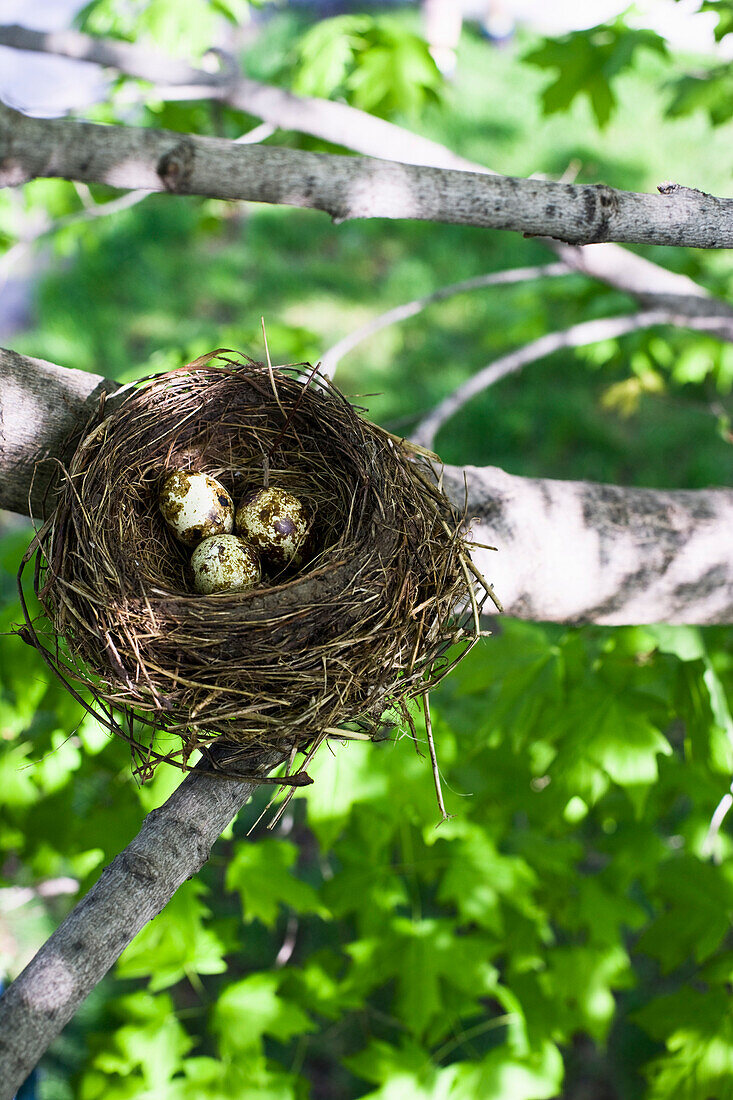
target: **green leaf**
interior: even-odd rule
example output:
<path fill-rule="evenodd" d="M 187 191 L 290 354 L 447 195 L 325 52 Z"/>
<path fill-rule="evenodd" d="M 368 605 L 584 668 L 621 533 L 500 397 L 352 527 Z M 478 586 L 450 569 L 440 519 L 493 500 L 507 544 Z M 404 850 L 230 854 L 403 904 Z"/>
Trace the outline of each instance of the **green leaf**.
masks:
<path fill-rule="evenodd" d="M 161 913 L 142 929 L 120 957 L 117 972 L 119 977 L 136 978 L 150 975 L 149 989 L 156 991 L 174 984 L 187 975 L 223 973 L 227 968 L 224 956 L 225 946 L 212 928 L 207 928 L 203 922 L 210 916 L 209 909 L 199 899 L 207 890 L 201 882 L 193 880 L 182 885 Z"/>
<path fill-rule="evenodd" d="M 586 1032 L 600 1043 L 605 1041 L 616 1010 L 616 992 L 634 985 L 634 977 L 629 957 L 623 945 L 616 943 L 602 946 L 552 946 L 536 970 L 512 975 L 511 988 L 520 1001 L 525 1014 L 532 1050 L 544 1037 L 553 1036 L 556 1040 L 566 1042 L 578 1031 Z"/>
<path fill-rule="evenodd" d="M 297 848 L 290 842 L 273 838 L 260 840 L 256 843 L 241 841 L 237 843 L 234 855 L 227 868 L 226 879 L 226 889 L 237 891 L 241 898 L 245 921 L 259 920 L 269 927 L 274 927 L 282 905 L 287 906 L 299 913 L 311 912 L 324 915 L 324 910 L 313 887 L 294 874 L 294 866 L 297 856 Z"/>
<path fill-rule="evenodd" d="M 710 1100 L 729 1096 L 733 1072 L 733 1020 L 729 994 L 720 988 L 704 992 L 687 986 L 677 992 L 654 1000 L 634 1013 L 633 1019 L 656 1039 L 666 1044 L 667 1054 L 652 1061 L 645 1070 L 650 1084 L 649 1100 Z"/>
<path fill-rule="evenodd" d="M 453 1088 L 457 1078 L 458 1067 L 452 1066 L 444 1068 L 436 1066 L 431 1062 L 429 1053 L 409 1041 L 404 1041 L 401 1047 L 396 1048 L 383 1041 L 373 1040 L 363 1051 L 346 1059 L 345 1065 L 355 1074 L 382 1087 L 364 1094 L 360 1100 L 453 1100 L 454 1094 Z"/>
<path fill-rule="evenodd" d="M 703 659 L 706 654 L 706 649 L 700 628 L 695 626 L 660 624 L 654 624 L 644 628 L 650 637 L 655 643 L 660 652 L 674 654 L 681 662 L 687 662 Z"/>
<path fill-rule="evenodd" d="M 714 126 L 719 126 L 729 121 L 733 115 L 733 102 L 731 98 L 733 91 L 733 75 L 729 64 L 709 68 L 703 76 L 689 75 L 680 78 L 671 84 L 673 94 L 667 114 L 672 118 L 683 116 L 701 110 L 706 112 Z"/>
<path fill-rule="evenodd" d="M 362 801 L 379 802 L 387 793 L 389 781 L 383 770 L 375 766 L 373 756 L 379 747 L 356 743 L 344 747 L 326 748 L 319 753 L 309 771 L 315 782 L 301 795 L 307 802 L 308 822 L 324 849 L 330 848 L 343 828 L 354 805 Z"/>
<path fill-rule="evenodd" d="M 167 996 L 154 997 L 142 991 L 116 1001 L 114 1006 L 116 1013 L 129 1022 L 115 1031 L 110 1045 L 93 1059 L 93 1066 L 107 1074 L 136 1075 L 139 1096 L 140 1080 L 152 1090 L 159 1090 L 156 1095 L 165 1096 L 168 1084 L 180 1067 L 183 1056 L 191 1049 L 192 1041 L 176 1018 L 172 1000 Z"/>
<path fill-rule="evenodd" d="M 557 745 L 557 754 L 548 773 L 566 785 L 571 794 L 578 794 L 592 805 L 605 790 L 599 772 L 626 790 L 633 799 L 638 810 L 648 787 L 658 779 L 657 756 L 673 753 L 670 744 L 648 715 L 650 699 L 630 688 L 624 694 L 612 694 L 605 685 L 590 677 L 573 695 L 566 709 L 555 717 L 547 732 L 547 737 Z"/>
<path fill-rule="evenodd" d="M 365 45 L 364 33 L 370 28 L 369 16 L 353 15 L 344 15 L 318 21 L 300 40 L 297 49 L 298 59 L 292 90 L 301 95 L 317 96 L 327 98 L 342 86 L 354 61 L 355 53 Z"/>
<path fill-rule="evenodd" d="M 352 14 L 321 20 L 303 36 L 297 48 L 293 90 L 301 94 L 327 97 L 342 93 L 354 106 L 379 114 L 388 115 L 397 112 L 415 113 L 427 102 L 438 98 L 442 85 L 442 78 L 425 41 L 407 28 L 402 22 L 389 17 Z"/>
<path fill-rule="evenodd" d="M 500 636 L 474 648 L 473 652 L 458 666 L 446 686 L 451 694 L 460 694 L 464 712 L 461 717 L 465 721 L 465 702 L 475 698 L 476 709 L 470 716 L 481 728 L 500 731 L 510 738 L 513 745 L 520 746 L 528 736 L 534 737 L 544 711 L 562 698 L 563 652 L 540 626 L 511 620 L 506 623 Z M 450 720 L 450 705 L 445 713 Z"/>
<path fill-rule="evenodd" d="M 557 69 L 557 77 L 545 89 L 542 98 L 544 111 L 548 114 L 568 109 L 576 97 L 582 93 L 588 96 L 598 124 L 602 128 L 609 121 L 617 101 L 610 81 L 633 64 L 635 53 L 642 47 L 664 55 L 666 51 L 665 40 L 650 30 L 632 30 L 618 18 L 614 23 L 597 26 L 557 38 L 545 39 L 541 46 L 526 54 L 522 60 L 543 68 Z"/>
<path fill-rule="evenodd" d="M 474 1100 L 491 1097 L 491 1100 L 550 1100 L 560 1094 L 564 1075 L 563 1059 L 555 1044 L 546 1041 L 538 1051 L 521 1059 L 504 1047 L 493 1050 L 477 1065 L 463 1063 L 457 1066 L 455 1085 L 450 1094 L 449 1100 Z"/>
<path fill-rule="evenodd" d="M 718 866 L 703 862 L 691 855 L 680 855 L 666 861 L 660 868 L 655 897 L 660 910 L 638 940 L 637 949 L 658 959 L 664 971 L 668 972 L 691 957 L 700 962 L 709 958 L 729 931 L 733 915 L 733 865 L 725 864 Z"/>
<path fill-rule="evenodd" d="M 394 1011 L 416 1037 L 424 1035 L 430 1027 L 439 1031 L 451 1025 L 446 1020 L 446 1008 L 460 1015 L 470 1015 L 479 1011 L 479 999 L 497 990 L 497 971 L 487 960 L 500 946 L 480 936 L 462 937 L 456 936 L 454 925 L 447 920 L 427 919 L 412 921 L 404 917 L 396 917 L 385 927 L 381 936 L 361 939 L 349 944 L 347 950 L 354 963 L 347 978 L 351 987 L 367 992 L 394 979 L 396 986 Z"/>
<path fill-rule="evenodd" d="M 30 806 L 39 799 L 40 793 L 32 778 L 32 773 L 28 759 L 32 750 L 31 745 L 26 743 L 7 747 L 0 754 L 0 803 L 8 808 Z"/>
<path fill-rule="evenodd" d="M 446 861 L 447 867 L 441 878 L 437 896 L 439 901 L 453 903 L 462 922 L 475 924 L 499 935 L 503 933 L 505 921 L 504 906 L 508 911 L 517 910 L 530 919 L 541 921 L 542 915 L 533 897 L 538 881 L 536 874 L 524 860 L 516 856 L 501 855 L 485 830 L 464 820 L 452 819 L 443 825 L 439 833 L 432 830 L 426 834 L 425 841 L 434 843 L 436 855 Z"/>
<path fill-rule="evenodd" d="M 212 1012 L 212 1029 L 219 1039 L 220 1050 L 225 1057 L 237 1058 L 240 1054 L 260 1050 L 262 1036 L 268 1035 L 285 1042 L 295 1035 L 314 1030 L 314 1026 L 309 1018 L 299 1007 L 283 998 L 279 991 L 284 975 L 271 973 L 258 973 L 227 986 L 220 995 Z"/>

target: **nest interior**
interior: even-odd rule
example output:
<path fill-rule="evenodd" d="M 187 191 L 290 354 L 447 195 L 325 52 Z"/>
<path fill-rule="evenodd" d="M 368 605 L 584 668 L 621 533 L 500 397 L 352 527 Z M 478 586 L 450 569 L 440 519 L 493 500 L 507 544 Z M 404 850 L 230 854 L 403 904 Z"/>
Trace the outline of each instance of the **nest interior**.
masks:
<path fill-rule="evenodd" d="M 34 587 L 43 609 L 43 623 L 26 615 L 31 638 L 70 689 L 85 688 L 96 717 L 131 743 L 138 773 L 144 780 L 162 759 L 186 768 L 192 751 L 220 743 L 241 763 L 264 749 L 284 759 L 341 730 L 356 729 L 371 734 L 388 707 L 410 720 L 407 703 L 433 686 L 456 656 L 447 649 L 459 641 L 459 656 L 478 634 L 478 606 L 459 516 L 439 489 L 430 459 L 364 419 L 335 386 L 305 366 L 273 368 L 221 351 L 183 368 L 139 382 L 91 423 L 69 466 L 60 472 L 54 513 L 34 541 Z M 175 468 L 203 472 L 220 480 L 236 502 L 268 482 L 298 495 L 315 518 L 302 569 L 268 576 L 254 591 L 200 596 L 192 590 L 188 550 L 169 533 L 157 506 L 162 483 Z"/>

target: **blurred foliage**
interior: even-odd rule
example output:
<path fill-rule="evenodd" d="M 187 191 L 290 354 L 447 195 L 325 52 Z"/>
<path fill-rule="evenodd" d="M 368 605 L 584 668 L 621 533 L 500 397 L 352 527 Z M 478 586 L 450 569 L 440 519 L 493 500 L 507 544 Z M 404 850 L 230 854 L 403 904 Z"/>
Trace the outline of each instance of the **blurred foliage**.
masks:
<path fill-rule="evenodd" d="M 451 819 L 439 826 L 422 726 L 417 741 L 325 747 L 311 769 L 315 784 L 298 794 L 273 832 L 266 829 L 267 792 L 260 792 L 218 844 L 209 863 L 138 936 L 44 1059 L 40 1100 L 304 1100 L 307 1096 L 391 1100 L 537 1100 L 593 1094 L 618 1100 L 724 1100 L 733 1075 L 729 998 L 733 972 L 733 847 L 730 821 L 709 829 L 733 774 L 733 629 L 687 627 L 567 628 L 503 620 L 432 697 L 433 722 Z M 260 315 L 276 361 L 315 361 L 327 346 L 381 311 L 461 278 L 548 259 L 539 242 L 455 226 L 366 222 L 334 226 L 315 213 L 152 195 L 121 214 L 77 222 L 44 239 L 47 269 L 36 293 L 34 326 L 13 340 L 19 350 L 123 380 L 179 365 L 219 345 L 261 354 Z M 579 179 L 644 190 L 686 163 L 696 185 L 721 191 L 730 175 L 730 122 L 714 128 L 703 112 L 665 119 L 676 60 L 638 36 L 589 32 L 556 42 L 554 51 L 525 37 L 501 52 L 470 33 L 463 37 L 455 83 L 439 88 L 411 17 L 356 16 L 313 24 L 284 11 L 263 23 L 244 64 L 251 76 L 371 105 L 501 172 L 560 174 L 574 163 Z M 497 464 L 514 473 L 693 488 L 727 482 L 733 473 L 730 349 L 707 336 L 660 328 L 549 357 L 475 399 L 446 426 L 438 442 L 446 460 Z M 73 904 L 65 895 L 14 905 L 15 889 L 68 875 L 85 890 L 179 780 L 171 769 L 138 790 L 124 744 L 115 742 L 50 679 L 38 655 L 7 633 L 20 616 L 13 578 L 29 532 L 9 525 L 0 543 L 0 883 L 0 967 L 13 974 Z M 630 309 L 626 296 L 575 275 L 456 296 L 358 346 L 340 365 L 336 380 L 381 422 L 403 432 L 486 362 L 551 330 Z M 152 42 L 193 59 L 209 44 L 216 13 L 243 20 L 248 4 L 100 1 L 84 10 L 87 30 Z M 0 196 L 0 234 L 7 245 L 111 197 L 106 188 L 38 180 L 18 194 Z M 235 138 L 258 121 L 217 104 L 157 101 L 142 109 L 139 122 Z M 639 250 L 724 297 L 733 291 L 730 257 L 671 249 Z M 520 58 L 534 51 L 549 62 L 567 48 L 573 56 L 559 62 L 565 114 L 542 115 L 543 74 Z M 276 135 L 274 143 L 326 149 L 301 134 Z M 589 86 L 593 50 L 607 49 L 598 84 Z M 127 122 L 112 99 L 97 116 Z M 423 76 L 405 91 L 416 56 Z"/>
<path fill-rule="evenodd" d="M 91 34 L 148 44 L 185 59 L 196 60 L 209 48 L 216 37 L 218 24 L 222 18 L 235 25 L 246 23 L 255 11 L 277 0 L 187 0 L 183 5 L 177 0 L 130 0 L 126 4 L 116 0 L 89 0 L 75 16 L 75 24 L 79 29 Z"/>
<path fill-rule="evenodd" d="M 523 60 L 539 67 L 558 70 L 555 80 L 546 87 L 542 95 L 543 109 L 548 114 L 567 109 L 575 97 L 581 93 L 587 95 L 599 126 L 604 127 L 610 119 L 617 102 L 612 82 L 619 73 L 633 65 L 636 51 L 644 47 L 666 56 L 667 49 L 663 38 L 652 31 L 632 29 L 620 18 L 612 23 L 574 32 L 559 38 L 546 39 L 541 46 L 528 52 Z"/>
<path fill-rule="evenodd" d="M 390 116 L 396 111 L 415 116 L 429 103 L 439 101 L 443 80 L 423 38 L 405 28 L 404 21 L 384 16 L 346 15 L 318 22 L 297 42 L 292 88 L 298 94 L 323 97 L 342 96 L 355 106 L 375 114 Z"/>
<path fill-rule="evenodd" d="M 599 127 L 605 127 L 618 107 L 614 83 L 619 74 L 634 67 L 635 53 L 642 48 L 654 51 L 666 58 L 668 50 L 664 39 L 652 30 L 631 27 L 623 16 L 635 13 L 633 7 L 612 22 L 553 38 L 548 38 L 525 54 L 524 60 L 541 68 L 556 70 L 555 78 L 544 89 L 541 100 L 546 113 L 565 111 L 578 95 L 587 95 Z M 723 125 L 733 117 L 733 72 L 729 62 L 717 63 L 710 58 L 677 60 L 677 69 L 695 66 L 694 71 L 668 76 L 667 86 L 670 94 L 666 114 L 671 118 L 683 116 L 701 109 L 706 111 L 713 126 Z M 702 0 L 696 11 L 716 14 L 715 41 L 719 43 L 733 31 L 733 0 Z"/>

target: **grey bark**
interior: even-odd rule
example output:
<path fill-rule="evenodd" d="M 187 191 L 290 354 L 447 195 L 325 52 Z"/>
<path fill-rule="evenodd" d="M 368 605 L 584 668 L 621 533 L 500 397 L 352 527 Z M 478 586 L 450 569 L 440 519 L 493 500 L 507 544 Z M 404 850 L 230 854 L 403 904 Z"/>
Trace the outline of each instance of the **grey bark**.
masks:
<path fill-rule="evenodd" d="M 181 884 L 198 872 L 208 859 L 212 845 L 257 787 L 253 781 L 222 780 L 193 770 L 163 806 L 147 815 L 137 836 L 103 872 L 98 881 L 72 911 L 0 998 L 0 1100 L 10 1100 L 49 1046 L 97 983 L 101 980 L 136 934 L 164 907 Z M 257 768 L 264 776 L 277 759 L 261 759 Z"/>
<path fill-rule="evenodd" d="M 98 406 L 103 392 L 112 393 L 119 385 L 89 372 L 60 367 L 43 360 L 30 358 L 6 349 L 0 349 L 0 508 L 43 519 L 45 493 L 57 459 L 65 463 L 71 456 L 83 426 Z"/>
<path fill-rule="evenodd" d="M 69 119 L 33 119 L 0 104 L 0 186 L 15 186 L 43 176 L 109 184 L 113 187 L 273 203 L 323 210 L 339 222 L 355 218 L 378 218 L 427 220 L 515 231 L 578 243 L 612 240 L 709 248 L 733 247 L 733 201 L 681 187 L 657 196 L 615 190 L 604 185 L 585 186 L 407 165 L 373 159 L 329 155 L 235 143 L 221 139 L 154 130 L 92 124 Z"/>
<path fill-rule="evenodd" d="M 265 120 L 282 130 L 302 131 L 305 123 L 308 132 L 322 140 L 382 159 L 447 168 L 489 172 L 438 143 L 416 134 L 409 134 L 399 126 L 340 103 L 311 97 L 297 96 L 283 89 L 256 81 L 239 73 L 235 62 L 229 58 L 221 71 L 213 74 L 158 52 L 126 42 L 99 38 L 73 31 L 43 32 L 12 25 L 0 26 L 0 45 L 89 61 L 159 85 L 165 82 L 190 88 L 190 95 L 218 99 L 237 109 Z"/>
<path fill-rule="evenodd" d="M 591 622 L 611 626 L 650 623 L 733 623 L 733 489 L 661 491 L 593 483 L 517 477 L 494 467 L 445 467 L 445 491 L 457 503 L 465 498 L 474 540 L 497 547 L 497 552 L 475 548 L 471 558 L 492 584 L 509 614 L 518 618 L 580 624 Z"/>
<path fill-rule="evenodd" d="M 114 67 L 120 72 L 156 83 L 167 81 L 188 87 L 188 94 L 219 98 L 280 128 L 307 133 L 369 156 L 402 162 L 494 174 L 489 168 L 461 157 L 442 145 L 344 104 L 311 97 L 300 97 L 274 86 L 265 85 L 238 75 L 233 59 L 215 76 L 181 61 L 125 42 L 101 39 L 69 31 L 51 34 L 14 27 L 0 27 L 0 43 L 24 49 L 58 54 Z M 695 316 L 702 312 L 728 318 L 727 331 L 719 330 L 720 339 L 733 340 L 733 310 L 729 303 L 718 300 L 692 281 L 610 243 L 581 248 L 550 239 L 545 242 L 572 268 L 635 296 L 644 309 L 660 308 Z M 702 304 L 701 298 L 711 303 L 709 309 Z"/>
<path fill-rule="evenodd" d="M 473 561 L 494 586 L 508 613 L 521 618 L 573 623 L 590 622 L 610 624 L 655 622 L 702 623 L 733 622 L 733 556 L 730 537 L 733 530 L 733 489 L 669 492 L 554 480 L 514 477 L 494 468 L 465 467 L 469 489 L 466 514 L 478 541 L 499 547 L 497 553 L 475 548 Z M 35 458 L 52 450 L 44 432 L 63 440 L 76 414 L 80 423 L 103 388 L 111 393 L 115 383 L 85 372 L 72 371 L 0 349 L 0 383 L 8 370 L 13 386 L 10 394 L 2 384 L 4 424 L 18 426 L 18 440 L 5 436 L 6 453 L 15 456 L 14 473 L 8 480 L 0 462 L 0 506 L 24 511 Z M 464 468 L 447 466 L 444 475 L 447 492 L 458 508 L 464 507 Z M 32 422 L 26 426 L 23 409 L 32 409 Z M 34 403 L 24 400 L 25 378 Z"/>

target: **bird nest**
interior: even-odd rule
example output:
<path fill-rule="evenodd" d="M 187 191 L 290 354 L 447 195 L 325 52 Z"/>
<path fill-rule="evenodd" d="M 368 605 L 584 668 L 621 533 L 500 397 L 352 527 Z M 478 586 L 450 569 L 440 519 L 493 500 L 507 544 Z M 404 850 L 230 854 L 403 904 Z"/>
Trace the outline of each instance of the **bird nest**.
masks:
<path fill-rule="evenodd" d="M 373 737 L 386 719 L 414 728 L 414 702 L 436 684 L 479 636 L 480 574 L 473 574 L 460 516 L 442 492 L 431 456 L 367 421 L 329 381 L 305 365 L 275 368 L 220 350 L 185 367 L 127 386 L 98 411 L 56 484 L 55 510 L 31 543 L 20 571 L 34 558 L 34 589 L 43 611 L 31 615 L 24 597 L 25 637 L 97 720 L 131 744 L 136 772 L 144 781 L 163 759 L 186 770 L 196 749 L 218 770 L 241 772 L 264 752 L 290 762 L 298 751 L 309 755 L 327 736 Z M 316 518 L 303 566 L 271 577 L 251 591 L 199 595 L 192 589 L 188 550 L 169 531 L 157 507 L 161 485 L 174 469 L 204 472 L 222 483 L 236 502 L 269 482 L 296 495 Z"/>

